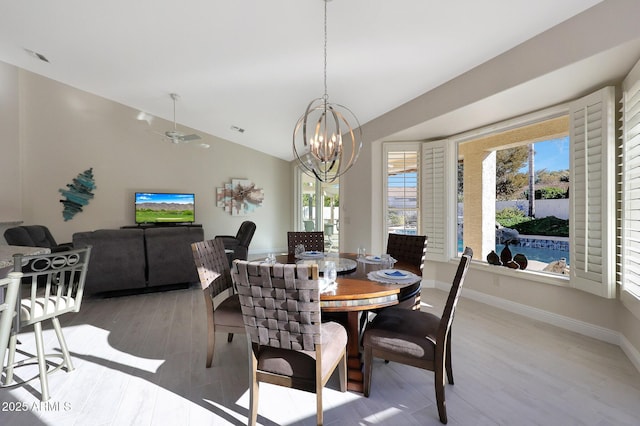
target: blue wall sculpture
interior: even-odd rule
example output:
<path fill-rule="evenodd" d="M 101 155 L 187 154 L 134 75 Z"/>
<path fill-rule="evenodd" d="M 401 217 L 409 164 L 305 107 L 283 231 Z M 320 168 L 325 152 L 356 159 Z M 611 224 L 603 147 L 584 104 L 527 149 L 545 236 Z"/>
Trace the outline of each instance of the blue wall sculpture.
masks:
<path fill-rule="evenodd" d="M 66 199 L 59 201 L 64 205 L 62 214 L 65 221 L 71 220 L 77 213 L 82 211 L 82 207 L 88 204 L 90 199 L 92 199 L 94 195 L 91 191 L 96 188 L 93 175 L 92 168 L 90 168 L 73 179 L 73 183 L 66 185 L 68 189 L 59 189 L 59 191 Z"/>

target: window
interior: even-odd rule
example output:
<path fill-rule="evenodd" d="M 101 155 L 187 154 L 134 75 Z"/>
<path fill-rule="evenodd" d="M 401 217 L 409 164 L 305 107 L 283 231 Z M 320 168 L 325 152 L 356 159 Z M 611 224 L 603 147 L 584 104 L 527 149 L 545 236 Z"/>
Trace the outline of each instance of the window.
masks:
<path fill-rule="evenodd" d="M 385 162 L 386 166 L 385 175 L 385 185 L 386 223 L 387 233 L 396 233 L 417 235 L 420 231 L 419 220 L 419 170 L 418 164 L 419 156 L 419 146 L 415 144 L 401 146 L 397 144 L 385 145 Z"/>
<path fill-rule="evenodd" d="M 553 274 L 568 275 L 570 270 L 569 235 L 570 186 L 568 116 L 563 116 L 562 121 L 566 123 L 565 130 L 566 136 L 537 141 L 524 141 L 508 148 L 496 147 L 495 178 L 495 251 L 498 255 L 509 246 L 513 256 L 517 254 L 527 257 L 527 270 L 535 270 Z M 538 133 L 545 133 L 546 121 L 536 125 L 541 127 Z M 552 125 L 550 130 L 557 131 Z"/>
<path fill-rule="evenodd" d="M 527 257 L 528 261 L 527 269 L 540 271 L 548 266 L 556 267 L 557 272 L 569 272 L 565 265 L 569 257 L 568 248 L 568 228 L 569 204 L 566 188 L 561 193 L 556 187 L 568 185 L 569 153 L 569 118 L 566 112 L 551 118 L 513 125 L 509 128 L 459 142 L 458 179 L 458 237 L 465 241 L 458 243 L 458 252 L 464 244 L 472 247 L 479 255 L 476 260 L 484 261 L 492 250 L 499 254 L 507 245 L 511 245 L 512 255 L 518 253 Z M 541 200 L 543 193 L 545 197 L 562 196 L 566 199 Z M 554 220 L 554 229 L 547 224 Z M 563 168 L 562 174 L 556 170 L 549 170 Z"/>
<path fill-rule="evenodd" d="M 484 260 L 495 246 L 496 182 L 496 159 L 498 150 L 565 135 L 569 131 L 570 151 L 570 174 L 571 190 L 569 224 L 569 233 L 571 237 L 569 279 L 570 286 L 608 298 L 615 297 L 615 235 L 614 112 L 614 89 L 609 87 L 567 104 L 495 125 L 485 131 L 481 129 L 453 138 L 458 148 L 458 157 L 444 160 L 445 170 L 452 170 L 454 183 L 456 171 L 461 170 L 463 177 L 463 197 L 462 219 L 464 244 L 470 246 L 476 254 L 475 258 Z M 437 185 L 432 185 L 433 193 L 427 194 L 428 187 L 423 189 L 424 204 L 437 194 Z M 443 217 L 457 216 L 455 206 L 449 206 Z M 454 237 L 455 229 L 444 224 L 448 236 Z M 448 193 L 456 196 L 459 186 L 453 184 Z M 441 167 L 433 156 L 431 168 Z M 427 165 L 423 162 L 423 174 L 428 176 Z M 456 160 L 464 162 L 462 167 L 456 167 Z M 452 249 L 444 251 L 450 255 L 456 252 Z M 431 215 L 435 219 L 438 213 L 434 211 Z M 423 147 L 430 146 L 434 143 L 425 143 Z M 429 221 L 423 214 L 423 222 Z"/>

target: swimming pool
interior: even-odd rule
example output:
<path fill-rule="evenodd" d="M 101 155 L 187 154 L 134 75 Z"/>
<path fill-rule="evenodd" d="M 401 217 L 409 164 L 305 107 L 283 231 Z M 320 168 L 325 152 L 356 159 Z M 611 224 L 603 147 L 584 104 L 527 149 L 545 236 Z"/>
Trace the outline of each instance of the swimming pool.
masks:
<path fill-rule="evenodd" d="M 548 263 L 565 258 L 568 266 L 570 263 L 570 258 L 569 251 L 554 250 L 543 248 L 522 247 L 516 246 L 509 246 L 513 256 L 519 253 L 525 255 L 528 260 L 534 260 L 546 263 Z M 495 250 L 498 255 L 505 246 L 501 244 L 496 244 Z M 463 250 L 463 243 L 459 239 L 458 244 L 458 250 L 460 254 Z"/>
<path fill-rule="evenodd" d="M 568 251 L 553 250 L 542 248 L 523 247 L 515 246 L 509 246 L 513 256 L 519 253 L 524 254 L 528 260 L 534 260 L 546 263 L 548 263 L 565 258 L 567 264 L 570 264 L 570 257 Z M 500 254 L 505 245 L 496 244 L 496 253 Z"/>

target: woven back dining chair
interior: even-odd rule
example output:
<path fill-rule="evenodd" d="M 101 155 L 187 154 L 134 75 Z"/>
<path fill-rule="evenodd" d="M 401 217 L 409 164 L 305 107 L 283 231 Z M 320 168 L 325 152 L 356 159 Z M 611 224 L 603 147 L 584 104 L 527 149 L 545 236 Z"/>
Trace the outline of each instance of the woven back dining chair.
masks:
<path fill-rule="evenodd" d="M 445 371 L 450 385 L 454 385 L 451 358 L 451 328 L 455 310 L 473 253 L 467 246 L 461 258 L 441 317 L 426 312 L 391 307 L 381 311 L 368 326 L 363 335 L 364 359 L 364 394 L 367 398 L 371 392 L 372 365 L 374 357 L 397 362 L 428 370 L 434 372 L 434 380 L 436 399 L 440 421 L 446 424 L 447 420 L 445 397 L 444 378 Z"/>
<path fill-rule="evenodd" d="M 300 244 L 304 245 L 306 251 L 317 251 L 322 252 L 325 250 L 324 235 L 323 231 L 312 231 L 308 232 L 287 232 L 288 246 L 288 254 L 295 254 L 295 247 Z"/>
<path fill-rule="evenodd" d="M 18 305 L 18 319 L 15 323 L 10 337 L 6 373 L 6 384 L 12 384 L 14 368 L 31 364 L 37 360 L 41 389 L 41 400 L 46 402 L 50 398 L 47 375 L 63 367 L 70 373 L 74 368 L 58 317 L 64 314 L 80 310 L 91 249 L 91 247 L 41 255 L 23 256 L 19 254 L 14 255 L 14 268 L 22 270 L 20 301 Z M 17 334 L 23 327 L 33 326 L 37 353 L 35 357 L 15 362 Z M 47 320 L 51 320 L 62 354 L 45 354 L 42 323 Z M 55 364 L 52 358 L 61 358 L 62 362 Z M 51 365 L 56 365 L 51 370 L 47 369 Z"/>
<path fill-rule="evenodd" d="M 237 286 L 245 325 L 250 345 L 250 404 L 249 425 L 255 425 L 257 420 L 259 383 L 264 382 L 316 393 L 317 425 L 323 424 L 322 389 L 338 366 L 341 391 L 346 391 L 346 374 L 347 360 L 346 355 L 347 333 L 343 326 L 335 322 L 321 322 L 320 297 L 317 265 L 274 264 L 235 260 L 232 270 L 232 275 Z"/>
<path fill-rule="evenodd" d="M 206 368 L 211 367 L 213 361 L 216 332 L 228 333 L 227 341 L 231 342 L 234 334 L 244 334 L 245 332 L 238 296 L 234 289 L 230 273 L 230 269 L 222 238 L 197 242 L 191 244 L 194 260 L 204 295 L 207 326 L 207 341 Z"/>

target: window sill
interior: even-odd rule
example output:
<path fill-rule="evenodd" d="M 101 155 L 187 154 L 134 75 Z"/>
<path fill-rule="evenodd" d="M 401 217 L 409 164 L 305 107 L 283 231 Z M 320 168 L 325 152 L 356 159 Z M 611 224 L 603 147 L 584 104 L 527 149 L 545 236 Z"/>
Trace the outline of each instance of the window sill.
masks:
<path fill-rule="evenodd" d="M 496 265 L 491 265 L 484 262 L 476 261 L 472 261 L 470 266 L 472 269 L 504 276 L 514 277 L 523 280 L 536 281 L 534 282 L 567 287 L 571 287 L 570 282 L 570 276 L 554 274 L 546 272 L 529 270 L 518 270 Z M 456 258 L 455 263 L 460 262 Z"/>

